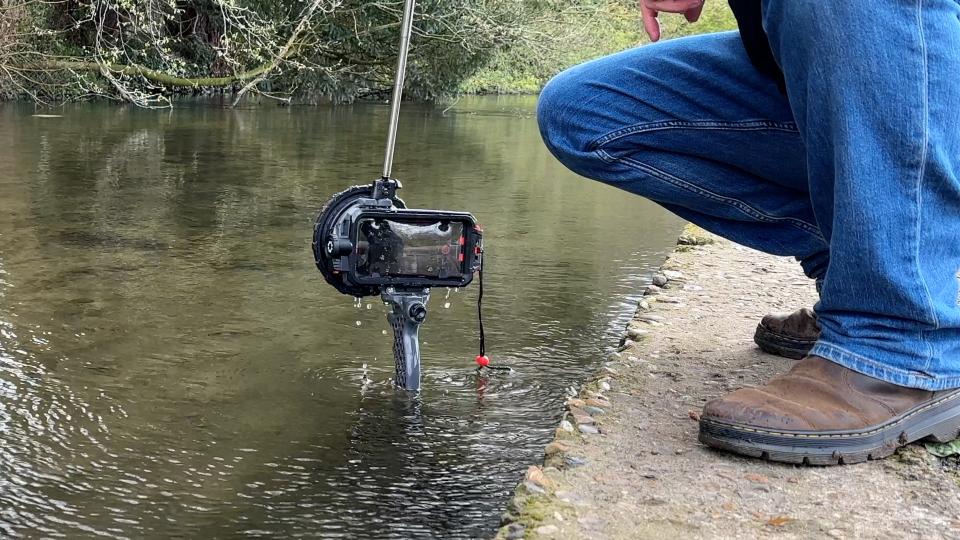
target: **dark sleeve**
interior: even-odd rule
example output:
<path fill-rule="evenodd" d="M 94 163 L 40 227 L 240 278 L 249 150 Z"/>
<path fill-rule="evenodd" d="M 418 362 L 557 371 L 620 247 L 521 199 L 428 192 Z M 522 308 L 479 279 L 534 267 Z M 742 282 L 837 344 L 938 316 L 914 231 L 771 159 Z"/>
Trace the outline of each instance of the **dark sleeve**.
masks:
<path fill-rule="evenodd" d="M 739 26 L 741 38 L 752 63 L 763 73 L 774 78 L 782 91 L 785 86 L 783 74 L 776 62 L 772 53 L 767 36 L 762 25 L 762 11 L 761 0 L 728 0 Z"/>

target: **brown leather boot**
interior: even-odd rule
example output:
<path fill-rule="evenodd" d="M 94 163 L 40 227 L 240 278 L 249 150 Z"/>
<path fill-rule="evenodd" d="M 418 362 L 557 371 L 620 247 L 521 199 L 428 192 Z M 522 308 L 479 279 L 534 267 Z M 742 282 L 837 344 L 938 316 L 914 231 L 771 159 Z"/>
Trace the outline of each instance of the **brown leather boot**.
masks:
<path fill-rule="evenodd" d="M 901 446 L 925 438 L 940 442 L 954 440 L 960 431 L 960 389 L 934 392 L 899 386 L 866 376 L 819 357 L 812 356 L 796 363 L 790 371 L 774 378 L 762 387 L 741 389 L 707 403 L 700 419 L 699 440 L 708 446 L 749 456 L 781 462 L 823 465 L 854 463 L 888 456 Z"/>
<path fill-rule="evenodd" d="M 793 359 L 801 359 L 807 355 L 818 339 L 820 330 L 815 313 L 807 307 L 792 313 L 774 314 L 765 316 L 757 327 L 754 338 L 755 343 L 763 350 L 769 353 Z"/>

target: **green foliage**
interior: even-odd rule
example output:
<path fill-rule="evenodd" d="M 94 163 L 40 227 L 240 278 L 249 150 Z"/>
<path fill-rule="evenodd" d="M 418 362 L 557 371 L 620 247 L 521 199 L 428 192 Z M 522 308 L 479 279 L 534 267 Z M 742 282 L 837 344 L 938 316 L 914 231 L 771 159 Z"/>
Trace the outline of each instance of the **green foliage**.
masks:
<path fill-rule="evenodd" d="M 345 101 L 366 97 L 385 97 L 391 90 L 403 0 L 146 0 L 67 0 L 52 2 L 29 0 L 0 0 L 0 96 L 23 95 L 39 100 L 102 96 L 148 106 L 167 104 L 170 94 L 206 92 L 215 89 L 244 92 L 251 90 L 272 98 Z M 581 61 L 644 43 L 636 0 L 420 0 L 407 80 L 409 94 L 420 99 L 432 99 L 460 92 L 535 92 L 554 74 Z M 664 15 L 664 36 L 731 28 L 734 24 L 722 0 L 710 0 L 702 22 L 690 26 L 677 16 Z"/>
<path fill-rule="evenodd" d="M 929 453 L 940 458 L 960 455 L 960 438 L 946 443 L 926 443 L 925 447 Z"/>
<path fill-rule="evenodd" d="M 465 93 L 535 93 L 554 75 L 567 68 L 587 60 L 650 42 L 644 33 L 637 0 L 594 0 L 586 2 L 560 2 L 551 6 L 551 16 L 544 16 L 525 30 L 541 39 L 527 41 L 497 53 L 485 67 L 464 82 L 460 89 Z M 664 14 L 660 16 L 664 38 L 668 39 L 687 35 L 736 29 L 736 23 L 724 0 L 708 0 L 700 21 L 690 24 L 680 15 Z"/>

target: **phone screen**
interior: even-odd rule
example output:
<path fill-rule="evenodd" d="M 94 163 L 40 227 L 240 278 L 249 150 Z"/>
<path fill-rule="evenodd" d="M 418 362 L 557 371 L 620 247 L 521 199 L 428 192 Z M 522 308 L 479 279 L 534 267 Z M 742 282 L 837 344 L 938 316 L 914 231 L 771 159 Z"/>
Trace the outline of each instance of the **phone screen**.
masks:
<path fill-rule="evenodd" d="M 366 277 L 417 277 L 435 279 L 457 278 L 464 275 L 464 234 L 466 223 L 447 220 L 428 220 L 418 219 L 399 221 L 395 219 L 377 218 L 366 218 L 359 221 L 358 256 L 356 270 L 359 275 Z"/>

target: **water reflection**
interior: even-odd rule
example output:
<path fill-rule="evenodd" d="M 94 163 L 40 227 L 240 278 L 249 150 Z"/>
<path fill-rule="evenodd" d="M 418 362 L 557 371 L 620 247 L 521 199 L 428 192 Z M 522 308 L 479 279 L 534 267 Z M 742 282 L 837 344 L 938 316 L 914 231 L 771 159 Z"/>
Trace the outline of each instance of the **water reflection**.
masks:
<path fill-rule="evenodd" d="M 403 399 L 391 390 L 392 358 L 384 311 L 377 300 L 357 307 L 324 284 L 309 258 L 310 219 L 331 193 L 377 176 L 386 108 L 372 105 L 336 108 L 266 108 L 233 112 L 199 105 L 162 113 L 96 105 L 68 106 L 60 118 L 33 118 L 24 106 L 0 107 L 0 112 L 0 296 L 0 534 L 143 536 L 223 536 L 476 537 L 494 529 L 514 484 L 550 436 L 564 390 L 594 368 L 632 310 L 631 295 L 673 242 L 680 223 L 652 205 L 569 175 L 543 149 L 531 116 L 533 100 L 464 100 L 448 115 L 428 107 L 408 107 L 403 119 L 396 170 L 405 184 L 402 195 L 412 206 L 472 210 L 486 227 L 485 319 L 490 354 L 517 372 L 492 378 L 480 389 L 470 360 L 476 354 L 475 287 L 449 295 L 435 291 L 428 323 L 421 329 L 425 388 L 420 402 Z"/>

